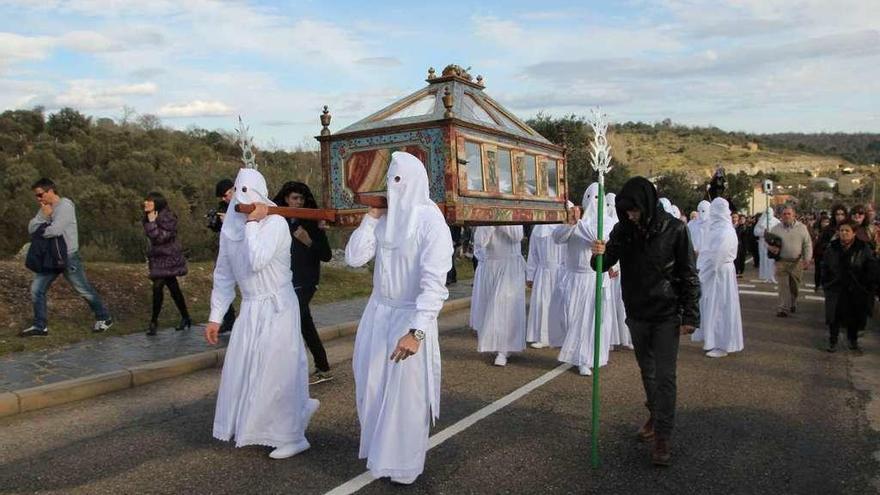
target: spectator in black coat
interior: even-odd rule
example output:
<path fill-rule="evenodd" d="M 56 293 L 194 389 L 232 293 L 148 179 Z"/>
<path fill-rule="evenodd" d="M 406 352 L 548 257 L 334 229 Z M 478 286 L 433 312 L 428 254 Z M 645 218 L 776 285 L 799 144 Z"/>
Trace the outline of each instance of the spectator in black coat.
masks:
<path fill-rule="evenodd" d="M 322 225 L 312 220 L 288 219 L 292 239 L 291 248 L 291 266 L 294 289 L 298 297 L 303 337 L 314 359 L 316 370 L 310 380 L 310 385 L 332 380 L 329 363 L 311 314 L 309 304 L 318 288 L 320 277 L 320 263 L 331 261 L 332 255 L 327 237 Z M 273 200 L 279 206 L 302 208 L 318 208 L 317 203 L 309 187 L 301 182 L 290 181 L 284 184 Z"/>
<path fill-rule="evenodd" d="M 177 277 L 187 275 L 187 264 L 177 237 L 177 217 L 168 207 L 167 201 L 161 193 L 149 192 L 143 203 L 144 211 L 143 225 L 144 231 L 149 240 L 149 250 L 147 255 L 149 267 L 149 277 L 152 281 L 152 313 L 147 335 L 156 335 L 158 324 L 158 317 L 161 311 L 164 295 L 164 288 L 167 286 L 181 316 L 180 324 L 174 328 L 180 330 L 188 329 L 193 325 Z"/>
<path fill-rule="evenodd" d="M 208 228 L 217 233 L 221 231 L 223 222 L 234 192 L 234 182 L 229 178 L 218 181 L 215 187 L 215 197 L 219 199 L 218 207 L 209 214 Z M 219 332 L 220 334 L 230 332 L 236 318 L 235 307 L 231 304 L 223 318 Z"/>
<path fill-rule="evenodd" d="M 850 221 L 839 224 L 838 238 L 830 242 L 824 253 L 822 267 L 825 298 L 826 322 L 829 328 L 829 341 L 828 352 L 835 352 L 840 328 L 846 326 L 849 348 L 855 352 L 861 352 L 858 343 L 858 333 L 865 328 L 867 317 L 871 313 L 873 300 L 880 277 L 877 260 L 868 244 L 856 237 L 857 224 Z"/>

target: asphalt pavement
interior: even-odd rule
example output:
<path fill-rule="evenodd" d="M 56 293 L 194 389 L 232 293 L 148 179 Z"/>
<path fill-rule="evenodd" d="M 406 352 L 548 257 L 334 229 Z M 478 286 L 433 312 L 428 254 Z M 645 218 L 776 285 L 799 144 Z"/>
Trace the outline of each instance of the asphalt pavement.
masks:
<path fill-rule="evenodd" d="M 880 447 L 880 436 L 870 428 L 866 407 L 871 394 L 853 387 L 852 372 L 866 356 L 823 352 L 822 302 L 804 299 L 793 318 L 776 318 L 772 295 L 742 295 L 746 350 L 719 360 L 704 357 L 699 345 L 682 340 L 678 376 L 678 407 L 671 468 L 655 468 L 649 462 L 649 446 L 637 442 L 633 434 L 647 416 L 637 367 L 632 351 L 616 351 L 601 372 L 601 468 L 591 469 L 589 459 L 591 381 L 570 369 L 444 441 L 428 453 L 425 472 L 412 487 L 396 487 L 381 479 L 368 484 L 357 493 L 686 493 L 873 494 L 879 466 L 873 455 Z M 280 462 L 267 458 L 268 449 L 257 447 L 237 449 L 210 436 L 220 370 L 209 370 L 71 404 L 0 420 L 0 493 L 149 493 L 262 494 L 325 493 L 363 474 L 366 462 L 357 459 L 358 433 L 350 359 L 352 338 L 330 341 L 328 349 L 336 380 L 312 388 L 312 395 L 322 403 L 307 433 L 312 449 Z M 492 367 L 492 355 L 478 355 L 466 311 L 442 316 L 443 385 L 441 416 L 431 434 L 452 431 L 461 420 L 558 368 L 555 350 L 532 350 L 511 358 L 507 368 Z M 747 291 L 769 293 L 773 288 L 758 284 Z"/>

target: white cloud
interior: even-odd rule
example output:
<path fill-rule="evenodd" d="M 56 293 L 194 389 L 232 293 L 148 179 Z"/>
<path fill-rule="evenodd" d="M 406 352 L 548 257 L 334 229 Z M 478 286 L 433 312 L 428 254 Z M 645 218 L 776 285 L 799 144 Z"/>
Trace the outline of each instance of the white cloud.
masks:
<path fill-rule="evenodd" d="M 33 95 L 21 104 L 42 105 L 50 109 L 69 107 L 87 111 L 102 110 L 117 108 L 129 103 L 132 97 L 141 97 L 155 95 L 158 91 L 157 84 L 150 82 L 131 84 L 122 84 L 108 85 L 105 81 L 87 80 L 74 80 L 69 82 L 68 87 L 62 92 L 55 94 L 50 91 L 45 91 L 41 94 Z"/>
<path fill-rule="evenodd" d="M 218 101 L 212 101 L 195 100 L 186 103 L 168 104 L 163 106 L 157 111 L 157 115 L 161 117 L 173 118 L 194 117 L 221 116 L 226 116 L 234 114 L 234 110 L 225 103 Z"/>
<path fill-rule="evenodd" d="M 40 36 L 24 36 L 12 33 L 4 32 L 0 32 L 0 66 L 7 63 L 28 60 L 37 60 L 46 58 L 49 54 L 54 43 L 52 37 Z"/>

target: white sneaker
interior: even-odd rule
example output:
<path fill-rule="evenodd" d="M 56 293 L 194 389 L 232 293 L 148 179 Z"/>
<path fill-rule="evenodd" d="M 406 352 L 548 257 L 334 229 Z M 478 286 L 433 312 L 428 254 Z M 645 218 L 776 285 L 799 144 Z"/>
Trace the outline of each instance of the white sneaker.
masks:
<path fill-rule="evenodd" d="M 529 344 L 530 347 L 536 349 L 541 349 L 549 346 L 548 345 L 541 342 L 534 342 Z"/>
<path fill-rule="evenodd" d="M 587 365 L 580 365 L 578 369 L 580 375 L 583 376 L 591 376 L 592 374 L 590 367 Z"/>
<path fill-rule="evenodd" d="M 507 357 L 506 353 L 498 353 L 494 362 L 495 367 L 496 366 L 502 366 L 500 367 L 506 366 L 507 362 Z"/>
<path fill-rule="evenodd" d="M 718 349 L 712 349 L 706 353 L 706 356 L 712 358 L 719 358 L 724 357 L 728 355 L 728 353 L 722 350 Z"/>
<path fill-rule="evenodd" d="M 273 450 L 269 455 L 270 458 L 275 459 L 283 459 L 291 457 L 308 449 L 310 445 L 308 441 L 304 440 L 301 442 L 283 445 Z"/>

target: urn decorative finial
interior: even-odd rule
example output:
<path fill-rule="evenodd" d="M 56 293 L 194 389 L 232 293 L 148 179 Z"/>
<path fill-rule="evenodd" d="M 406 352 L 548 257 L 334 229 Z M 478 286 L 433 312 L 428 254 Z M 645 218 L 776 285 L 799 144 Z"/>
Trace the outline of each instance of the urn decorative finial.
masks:
<path fill-rule="evenodd" d="M 427 79 L 429 80 L 433 80 L 436 76 L 435 75 L 435 69 L 432 67 L 430 67 L 429 66 Z"/>
<path fill-rule="evenodd" d="M 331 120 L 331 116 L 328 109 L 327 105 L 323 106 L 323 111 L 320 117 L 320 120 L 322 125 L 321 136 L 329 136 L 331 133 L 329 127 Z"/>
<path fill-rule="evenodd" d="M 444 114 L 444 118 L 452 118 L 454 115 L 452 110 L 454 103 L 453 95 L 450 91 L 449 86 L 445 86 L 444 93 L 442 99 L 444 106 L 446 110 Z"/>

